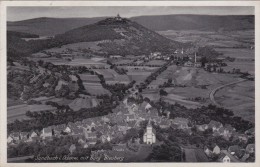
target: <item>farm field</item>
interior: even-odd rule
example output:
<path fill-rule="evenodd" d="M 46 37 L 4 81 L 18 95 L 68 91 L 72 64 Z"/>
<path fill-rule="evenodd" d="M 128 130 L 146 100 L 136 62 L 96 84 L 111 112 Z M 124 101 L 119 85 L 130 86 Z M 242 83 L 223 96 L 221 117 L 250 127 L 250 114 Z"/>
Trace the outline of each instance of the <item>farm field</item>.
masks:
<path fill-rule="evenodd" d="M 225 32 L 208 31 L 190 30 L 180 30 L 182 31 L 174 30 L 168 30 L 166 31 L 159 31 L 160 34 L 166 37 L 174 40 L 180 42 L 187 42 L 196 43 L 196 45 L 200 46 L 204 46 L 206 45 L 223 48 L 241 47 L 245 47 L 250 48 L 253 44 L 254 46 L 254 31 L 252 30 L 238 31 L 232 31 L 227 33 Z"/>
<path fill-rule="evenodd" d="M 232 62 L 227 62 L 227 65 L 229 66 L 223 67 L 224 71 L 230 71 L 230 72 L 234 69 L 232 68 L 239 69 L 240 69 L 241 72 L 248 72 L 249 74 L 254 75 L 255 73 L 255 62 L 253 61 L 249 62 L 245 62 L 236 61 Z"/>
<path fill-rule="evenodd" d="M 145 80 L 150 74 L 151 76 L 151 72 L 142 70 L 134 70 L 129 72 L 128 70 L 127 74 L 131 80 L 131 81 L 135 80 L 137 84 L 139 84 Z"/>
<path fill-rule="evenodd" d="M 145 98 L 146 97 L 153 101 L 158 101 L 160 97 L 159 92 L 159 90 L 152 90 L 154 91 L 149 90 L 145 90 L 142 92 L 142 96 Z"/>
<path fill-rule="evenodd" d="M 248 49 L 244 48 L 238 48 L 240 49 L 236 48 L 216 48 L 216 52 L 217 51 L 224 54 L 222 55 L 225 57 L 239 58 L 242 59 L 254 59 L 255 56 L 254 55 L 255 50 Z"/>
<path fill-rule="evenodd" d="M 255 112 L 254 114 L 255 108 L 255 93 L 254 84 L 256 84 L 252 81 L 247 81 L 238 84 L 226 87 L 220 90 L 215 94 L 215 98 L 218 103 L 224 107 L 233 110 L 235 114 L 253 122 L 255 121 L 254 118 Z"/>
<path fill-rule="evenodd" d="M 120 83 L 127 84 L 131 82 L 130 79 L 128 75 L 116 75 L 112 78 L 109 78 L 105 79 L 107 84 L 111 84 Z"/>
<path fill-rule="evenodd" d="M 7 107 L 19 105 L 24 104 L 24 102 L 23 101 L 19 99 L 16 100 L 9 98 L 7 100 Z"/>
<path fill-rule="evenodd" d="M 185 98 L 192 98 L 199 97 L 208 99 L 209 97 L 210 90 L 206 89 L 204 89 L 193 87 L 177 87 L 173 88 L 165 88 L 164 90 L 168 92 L 170 94 L 175 94 L 181 96 Z"/>
<path fill-rule="evenodd" d="M 184 99 L 186 98 L 178 95 L 173 94 L 169 94 L 166 96 L 161 98 L 165 101 L 170 103 L 171 104 L 179 103 L 179 104 L 183 105 L 188 108 L 194 108 L 194 109 L 201 106 L 200 103 L 187 100 Z"/>
<path fill-rule="evenodd" d="M 43 60 L 45 62 L 49 62 L 55 65 L 61 65 L 78 66 L 93 67 L 97 67 L 97 68 L 101 67 L 104 68 L 108 68 L 109 66 L 109 65 L 101 61 L 97 61 L 97 59 L 87 58 L 82 58 L 78 57 L 73 59 L 70 61 L 65 59 L 53 57 L 30 57 L 29 59 L 36 62 L 40 60 Z"/>
<path fill-rule="evenodd" d="M 152 65 L 161 66 L 163 65 L 167 62 L 163 60 L 152 60 L 144 64 L 146 65 L 150 66 L 148 65 L 154 66 Z"/>
<path fill-rule="evenodd" d="M 111 79 L 118 75 L 114 70 L 110 69 L 95 69 L 95 72 L 104 76 L 105 79 L 111 78 Z"/>
<path fill-rule="evenodd" d="M 118 59 L 120 60 L 116 59 L 111 61 L 113 62 L 111 63 L 118 65 L 120 65 L 127 64 L 125 65 L 130 64 L 134 61 L 133 60 L 125 59 Z"/>
<path fill-rule="evenodd" d="M 97 75 L 82 74 L 79 74 L 80 77 L 83 83 L 99 83 L 100 81 L 100 80 Z"/>
<path fill-rule="evenodd" d="M 96 98 L 92 98 L 83 97 L 79 98 L 74 99 L 70 104 L 69 102 L 69 107 L 74 111 L 78 111 L 83 108 L 91 108 L 97 106 L 98 102 Z"/>
<path fill-rule="evenodd" d="M 103 88 L 101 84 L 99 84 L 93 83 L 95 84 L 87 83 L 83 83 L 84 87 L 85 87 L 86 91 L 92 95 L 97 95 L 108 94 L 110 95 L 111 93 L 107 90 Z"/>
<path fill-rule="evenodd" d="M 7 110 L 7 118 L 8 122 L 13 121 L 17 119 L 27 119 L 26 115 L 24 114 L 28 111 L 34 112 L 38 112 L 48 110 L 55 110 L 56 108 L 49 105 L 43 105 L 45 104 L 37 105 L 33 105 L 21 104 L 23 105 L 19 105 L 8 107 Z"/>

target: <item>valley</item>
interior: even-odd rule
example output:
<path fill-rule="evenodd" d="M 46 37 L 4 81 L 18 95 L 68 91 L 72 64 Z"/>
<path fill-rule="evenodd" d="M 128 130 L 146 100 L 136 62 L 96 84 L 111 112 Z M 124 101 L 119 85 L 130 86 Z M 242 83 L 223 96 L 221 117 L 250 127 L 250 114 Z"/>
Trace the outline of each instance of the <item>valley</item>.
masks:
<path fill-rule="evenodd" d="M 154 21 L 150 22 L 152 29 L 148 29 L 148 24 L 142 21 L 144 17 L 122 18 L 118 15 L 117 17 L 84 19 L 58 19 L 41 18 L 18 22 L 8 24 L 7 63 L 7 113 L 9 144 L 9 158 L 24 156 L 39 153 L 44 154 L 51 152 L 42 146 L 38 146 L 46 152 L 31 150 L 27 153 L 18 154 L 17 147 L 23 147 L 22 143 L 32 143 L 44 141 L 47 146 L 61 142 L 65 145 L 58 145 L 51 155 L 60 154 L 85 155 L 99 154 L 95 150 L 103 150 L 102 154 L 109 156 L 125 156 L 124 162 L 148 162 L 162 159 L 167 162 L 194 161 L 206 161 L 215 162 L 214 156 L 206 156 L 203 149 L 207 146 L 211 149 L 219 145 L 222 150 L 226 150 L 235 143 L 245 150 L 246 145 L 254 143 L 254 136 L 245 132 L 255 127 L 255 66 L 254 31 L 251 26 L 251 17 L 240 16 L 236 18 L 249 24 L 236 27 L 223 26 L 217 21 L 223 17 L 214 16 L 215 24 L 208 20 L 208 25 L 204 27 L 189 24 L 191 29 L 182 29 L 187 23 L 187 15 L 171 18 L 177 22 L 185 18 L 180 25 L 168 24 L 162 24 L 159 29 Z M 55 21 L 57 29 L 41 30 L 38 27 Z M 151 143 L 145 137 L 150 127 L 157 139 Z M 30 35 L 24 27 L 18 26 L 22 23 L 31 31 Z M 168 154 L 160 157 L 165 150 L 171 154 L 170 160 Z M 224 23 L 229 22 L 231 16 L 226 16 Z M 205 22 L 196 16 L 189 16 L 193 18 Z M 97 162 L 89 159 L 82 162 Z M 74 26 L 68 25 L 73 20 Z M 148 19 L 153 16 L 144 16 Z M 29 148 L 34 147 L 24 144 Z M 242 155 L 236 158 L 242 159 Z M 82 24 L 83 20 L 87 22 Z"/>

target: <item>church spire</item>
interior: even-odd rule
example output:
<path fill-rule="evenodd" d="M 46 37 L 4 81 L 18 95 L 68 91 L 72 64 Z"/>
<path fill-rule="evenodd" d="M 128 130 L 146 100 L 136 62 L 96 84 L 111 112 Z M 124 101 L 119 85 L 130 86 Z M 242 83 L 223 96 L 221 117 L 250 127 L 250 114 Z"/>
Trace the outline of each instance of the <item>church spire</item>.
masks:
<path fill-rule="evenodd" d="M 151 119 L 149 117 L 149 120 L 147 126 L 148 127 L 152 127 L 151 123 Z"/>

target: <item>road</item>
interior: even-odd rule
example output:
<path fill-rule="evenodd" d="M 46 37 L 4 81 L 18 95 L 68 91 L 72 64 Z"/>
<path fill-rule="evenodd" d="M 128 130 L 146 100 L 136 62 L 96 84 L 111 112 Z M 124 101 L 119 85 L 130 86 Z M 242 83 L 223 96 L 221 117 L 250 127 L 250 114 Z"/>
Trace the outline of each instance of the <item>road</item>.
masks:
<path fill-rule="evenodd" d="M 246 79 L 242 79 L 238 81 L 237 81 L 222 85 L 212 90 L 209 95 L 210 99 L 214 105 L 219 106 L 217 107 L 221 107 L 221 105 L 216 102 L 214 96 L 218 90 L 219 90 L 225 87 L 239 83 L 246 81 L 248 80 Z"/>

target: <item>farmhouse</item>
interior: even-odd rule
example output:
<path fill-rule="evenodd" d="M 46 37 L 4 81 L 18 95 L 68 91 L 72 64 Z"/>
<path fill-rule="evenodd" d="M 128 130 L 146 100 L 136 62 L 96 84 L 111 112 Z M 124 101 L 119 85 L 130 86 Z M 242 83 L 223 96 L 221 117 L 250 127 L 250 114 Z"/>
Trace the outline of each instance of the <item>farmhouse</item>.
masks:
<path fill-rule="evenodd" d="M 225 163 L 236 162 L 241 162 L 239 160 L 232 155 L 226 150 L 222 150 L 219 157 L 218 161 L 221 162 Z"/>
<path fill-rule="evenodd" d="M 177 128 L 180 129 L 185 129 L 189 128 L 188 125 L 189 120 L 185 118 L 183 118 L 177 117 L 178 118 L 174 118 L 172 121 L 172 125 L 177 125 Z"/>

